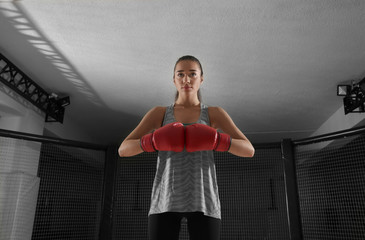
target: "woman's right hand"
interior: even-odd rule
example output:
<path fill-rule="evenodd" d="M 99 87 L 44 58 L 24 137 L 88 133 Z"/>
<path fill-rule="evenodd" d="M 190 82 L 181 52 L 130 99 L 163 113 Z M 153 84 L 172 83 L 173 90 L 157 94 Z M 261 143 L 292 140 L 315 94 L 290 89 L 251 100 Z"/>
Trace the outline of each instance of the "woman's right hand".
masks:
<path fill-rule="evenodd" d="M 144 135 L 140 140 L 141 147 L 145 152 L 166 151 L 182 152 L 184 149 L 184 128 L 183 124 L 178 122 L 174 122 L 159 128 L 151 133 Z"/>

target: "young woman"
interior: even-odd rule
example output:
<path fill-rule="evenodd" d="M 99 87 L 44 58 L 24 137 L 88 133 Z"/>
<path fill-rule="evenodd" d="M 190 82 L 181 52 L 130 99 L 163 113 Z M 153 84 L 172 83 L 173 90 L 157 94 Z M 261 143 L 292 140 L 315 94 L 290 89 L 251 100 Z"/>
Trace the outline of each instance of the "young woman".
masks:
<path fill-rule="evenodd" d="M 143 152 L 151 152 L 158 151 L 157 168 L 152 191 L 151 204 L 149 214 L 149 236 L 151 240 L 160 240 L 164 239 L 173 240 L 179 238 L 180 225 L 182 218 L 186 218 L 190 239 L 209 240 L 219 239 L 221 220 L 220 204 L 216 176 L 213 151 L 227 151 L 235 155 L 243 157 L 252 157 L 255 151 L 251 143 L 237 127 L 225 110 L 220 107 L 209 107 L 201 103 L 200 87 L 203 82 L 203 71 L 200 61 L 192 56 L 183 56 L 175 63 L 173 81 L 177 90 L 174 104 L 167 107 L 155 107 L 146 114 L 136 128 L 128 135 L 119 148 L 119 153 L 121 157 L 133 156 Z"/>

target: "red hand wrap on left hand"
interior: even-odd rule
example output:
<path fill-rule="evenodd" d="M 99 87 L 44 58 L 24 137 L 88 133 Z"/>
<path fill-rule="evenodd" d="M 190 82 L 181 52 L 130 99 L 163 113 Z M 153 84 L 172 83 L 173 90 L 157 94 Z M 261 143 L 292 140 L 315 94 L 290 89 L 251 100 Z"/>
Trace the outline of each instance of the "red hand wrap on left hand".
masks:
<path fill-rule="evenodd" d="M 224 151 L 228 151 L 230 147 L 231 143 L 231 137 L 227 134 L 218 132 L 213 128 L 209 126 L 202 124 L 193 124 L 185 127 L 185 143 L 186 151 L 188 152 L 203 151 L 207 150 Z"/>

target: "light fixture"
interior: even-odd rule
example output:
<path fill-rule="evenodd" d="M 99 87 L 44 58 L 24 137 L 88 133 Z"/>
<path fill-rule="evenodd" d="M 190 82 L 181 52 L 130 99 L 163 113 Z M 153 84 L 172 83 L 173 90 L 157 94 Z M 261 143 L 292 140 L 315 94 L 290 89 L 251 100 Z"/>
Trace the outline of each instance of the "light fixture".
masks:
<path fill-rule="evenodd" d="M 360 81 L 358 85 L 359 85 L 360 90 L 364 93 L 365 93 L 365 78 L 361 81 Z"/>
<path fill-rule="evenodd" d="M 346 96 L 351 90 L 351 86 L 349 85 L 338 85 L 337 88 L 337 96 Z"/>
<path fill-rule="evenodd" d="M 352 85 L 338 85 L 337 88 L 337 95 L 340 96 L 344 96 L 343 100 L 345 115 L 349 113 L 360 113 L 365 112 L 365 78 L 358 83 L 352 82 Z"/>
<path fill-rule="evenodd" d="M 64 97 L 56 100 L 60 106 L 65 107 L 69 105 L 70 105 L 70 97 L 68 96 L 66 97 Z"/>
<path fill-rule="evenodd" d="M 60 98 L 59 98 L 57 94 L 53 93 L 49 96 L 47 109 L 46 114 L 46 122 L 58 122 L 63 123 L 63 120 L 66 106 L 70 105 L 70 97 L 68 96 Z"/>

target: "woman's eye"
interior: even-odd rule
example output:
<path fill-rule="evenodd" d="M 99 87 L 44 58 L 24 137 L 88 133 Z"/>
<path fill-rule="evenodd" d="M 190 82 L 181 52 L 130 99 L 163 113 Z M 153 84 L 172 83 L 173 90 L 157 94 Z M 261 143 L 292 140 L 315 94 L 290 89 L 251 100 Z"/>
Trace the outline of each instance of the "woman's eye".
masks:
<path fill-rule="evenodd" d="M 191 77 L 196 77 L 198 75 L 195 73 L 191 73 Z"/>
<path fill-rule="evenodd" d="M 178 73 L 177 76 L 179 77 L 183 77 L 183 74 L 182 73 Z"/>

